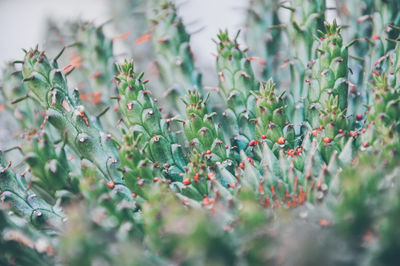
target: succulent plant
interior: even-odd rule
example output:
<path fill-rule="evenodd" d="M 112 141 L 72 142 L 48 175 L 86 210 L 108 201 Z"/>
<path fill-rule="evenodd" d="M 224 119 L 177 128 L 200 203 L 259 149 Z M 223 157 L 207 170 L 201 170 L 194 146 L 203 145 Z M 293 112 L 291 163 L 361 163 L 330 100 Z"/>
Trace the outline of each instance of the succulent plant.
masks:
<path fill-rule="evenodd" d="M 2 79 L 0 112 L 18 128 L 18 134 L 1 146 L 0 160 L 0 261 L 2 265 L 185 265 L 393 265 L 398 260 L 399 236 L 399 153 L 400 149 L 399 100 L 400 51 L 398 37 L 400 27 L 397 7 L 392 1 L 355 1 L 361 8 L 353 11 L 349 4 L 338 0 L 337 20 L 325 21 L 326 6 L 324 1 L 297 0 L 267 3 L 257 0 L 252 1 L 247 13 L 245 38 L 249 49 L 239 43 L 239 32 L 232 37 L 227 30 L 220 30 L 216 39 L 217 88 L 205 91 L 190 46 L 190 36 L 173 1 L 123 1 L 114 7 L 115 26 L 131 33 L 110 39 L 103 33 L 103 27 L 81 21 L 49 25 L 48 51 L 61 50 L 51 61 L 38 47 L 26 51 L 23 59 L 6 65 Z M 130 59 L 114 64 L 113 42 L 136 39 L 136 46 L 152 39 L 153 56 L 144 57 L 131 50 Z M 150 86 L 146 64 L 153 64 L 154 59 L 157 63 L 161 79 Z M 129 30 L 134 20 L 141 25 Z M 74 56 L 72 62 L 63 53 Z M 114 112 L 104 115 L 110 107 Z"/>

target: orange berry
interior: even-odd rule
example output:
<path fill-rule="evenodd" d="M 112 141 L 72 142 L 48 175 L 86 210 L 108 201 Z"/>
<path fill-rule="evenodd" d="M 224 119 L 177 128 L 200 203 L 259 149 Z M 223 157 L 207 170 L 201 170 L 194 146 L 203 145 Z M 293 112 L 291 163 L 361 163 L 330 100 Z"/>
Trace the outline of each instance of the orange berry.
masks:
<path fill-rule="evenodd" d="M 277 140 L 278 144 L 279 144 L 283 145 L 286 141 L 286 139 L 282 137 L 279 137 Z"/>
<path fill-rule="evenodd" d="M 350 131 L 349 134 L 351 137 L 354 137 L 358 135 L 358 132 L 356 131 Z"/>
<path fill-rule="evenodd" d="M 113 189 L 115 186 L 114 180 L 113 182 L 112 180 L 107 183 L 107 187 L 110 189 Z"/>
<path fill-rule="evenodd" d="M 214 172 L 212 172 L 207 175 L 207 176 L 209 180 L 215 180 L 216 176 Z"/>

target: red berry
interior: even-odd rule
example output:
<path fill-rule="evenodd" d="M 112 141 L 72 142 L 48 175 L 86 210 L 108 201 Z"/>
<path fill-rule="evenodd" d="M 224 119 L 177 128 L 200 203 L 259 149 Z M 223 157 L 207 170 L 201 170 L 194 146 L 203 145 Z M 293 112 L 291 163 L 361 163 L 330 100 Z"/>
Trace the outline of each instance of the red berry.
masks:
<path fill-rule="evenodd" d="M 331 142 L 331 139 L 329 137 L 325 137 L 323 140 L 323 142 L 327 144 Z"/>
<path fill-rule="evenodd" d="M 279 144 L 283 145 L 286 141 L 286 139 L 282 137 L 279 137 L 277 140 L 278 144 Z"/>
<path fill-rule="evenodd" d="M 362 142 L 362 144 L 364 147 L 368 147 L 369 145 L 369 143 L 367 142 Z"/>
<path fill-rule="evenodd" d="M 134 198 L 138 195 L 137 194 L 133 192 L 132 195 L 133 199 Z"/>
<path fill-rule="evenodd" d="M 360 114 L 357 114 L 356 117 L 357 120 L 362 120 L 363 118 L 364 117 Z"/>
<path fill-rule="evenodd" d="M 191 183 L 190 179 L 188 178 L 184 178 L 182 182 L 183 184 L 188 185 Z"/>
<path fill-rule="evenodd" d="M 318 131 L 317 130 L 313 130 L 312 132 L 313 136 L 317 136 Z"/>
<path fill-rule="evenodd" d="M 113 189 L 115 186 L 115 185 L 114 181 L 110 180 L 112 181 L 108 181 L 107 186 L 109 189 Z"/>
<path fill-rule="evenodd" d="M 251 140 L 248 145 L 251 146 L 256 146 L 257 144 L 257 140 Z"/>
<path fill-rule="evenodd" d="M 229 149 L 229 146 L 227 145 L 225 145 L 225 149 Z"/>
<path fill-rule="evenodd" d="M 241 169 L 244 169 L 245 167 L 243 163 L 240 163 L 239 166 Z"/>
<path fill-rule="evenodd" d="M 267 136 L 263 135 L 260 137 L 265 140 L 267 138 L 265 137 Z"/>
<path fill-rule="evenodd" d="M 156 177 L 152 179 L 154 180 L 152 181 L 156 182 L 160 179 L 157 177 Z"/>
<path fill-rule="evenodd" d="M 372 36 L 374 40 L 379 40 L 380 38 L 380 36 L 376 35 L 374 35 Z"/>
<path fill-rule="evenodd" d="M 366 131 L 366 129 L 364 127 L 362 130 L 362 133 L 365 133 Z"/>
<path fill-rule="evenodd" d="M 211 150 L 207 150 L 206 153 L 206 154 L 210 155 L 208 154 L 211 154 Z"/>
<path fill-rule="evenodd" d="M 341 129 L 339 129 L 338 132 L 339 133 L 341 134 L 342 132 L 343 134 L 343 130 Z"/>

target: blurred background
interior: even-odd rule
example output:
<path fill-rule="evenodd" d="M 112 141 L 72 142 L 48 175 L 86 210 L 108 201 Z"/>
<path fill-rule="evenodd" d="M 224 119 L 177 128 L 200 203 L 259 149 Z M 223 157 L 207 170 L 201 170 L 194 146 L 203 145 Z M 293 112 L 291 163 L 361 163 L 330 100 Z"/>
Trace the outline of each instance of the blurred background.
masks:
<path fill-rule="evenodd" d="M 121 0 L 71 0 L 67 1 L 57 0 L 0 0 L 0 29 L 2 40 L 0 43 L 0 64 L 4 64 L 5 61 L 13 60 L 22 58 L 24 54 L 20 48 L 28 49 L 38 44 L 40 48 L 46 48 L 45 37 L 47 22 L 49 18 L 58 21 L 74 20 L 78 18 L 85 20 L 93 21 L 96 24 L 101 24 L 112 18 L 110 6 L 120 4 Z M 212 41 L 216 36 L 219 29 L 228 29 L 233 33 L 243 24 L 245 11 L 248 4 L 248 0 L 178 0 L 177 3 L 180 13 L 188 27 L 189 32 L 193 32 L 191 43 L 195 54 L 202 69 L 210 67 L 214 67 L 214 61 L 212 53 L 215 49 L 215 45 Z M 118 34 L 110 25 L 104 29 L 109 38 Z M 123 48 L 116 41 L 115 45 L 116 53 L 123 52 Z"/>

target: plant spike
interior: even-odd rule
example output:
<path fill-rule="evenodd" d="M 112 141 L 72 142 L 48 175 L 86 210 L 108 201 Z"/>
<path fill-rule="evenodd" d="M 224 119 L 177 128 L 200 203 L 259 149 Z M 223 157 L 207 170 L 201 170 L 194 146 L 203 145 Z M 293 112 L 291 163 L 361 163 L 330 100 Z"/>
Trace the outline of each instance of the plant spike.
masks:
<path fill-rule="evenodd" d="M 314 129 L 325 129 L 326 136 L 333 138 L 338 134 L 339 130 L 346 132 L 353 129 L 357 122 L 356 117 L 346 117 L 348 110 L 348 47 L 344 45 L 343 40 L 340 34 L 342 28 L 337 25 L 335 19 L 332 24 L 325 23 L 326 32 L 320 38 L 316 60 L 311 61 L 308 65 L 310 72 L 306 79 L 308 92 L 307 99 L 308 104 L 307 119 Z"/>
<path fill-rule="evenodd" d="M 58 66 L 56 62 L 50 62 L 47 58 L 44 53 L 37 50 L 31 50 L 25 55 L 23 67 L 23 76 L 31 80 L 24 82 L 34 98 L 46 112 L 47 121 L 53 125 L 59 132 L 62 135 L 66 134 L 66 142 L 76 153 L 80 158 L 89 160 L 94 163 L 104 178 L 115 183 L 113 190 L 124 198 L 132 199 L 131 194 L 125 185 L 121 173 L 117 170 L 118 160 L 118 153 L 111 137 L 103 132 L 98 122 L 91 116 L 86 113 L 84 108 L 80 102 L 78 90 L 69 90 L 67 84 L 65 76 Z"/>
<path fill-rule="evenodd" d="M 272 77 L 279 82 L 281 78 L 285 77 L 284 70 L 279 69 L 275 66 L 283 64 L 283 55 L 284 57 L 282 46 L 285 45 L 284 41 L 282 37 L 283 33 L 281 32 L 287 27 L 281 21 L 278 14 L 280 8 L 280 4 L 278 0 L 269 1 L 257 0 L 252 0 L 249 4 L 246 19 L 246 40 L 248 45 L 252 60 L 257 61 L 262 68 L 262 77 L 265 81 Z M 264 44 L 260 46 L 260 40 Z"/>
<path fill-rule="evenodd" d="M 48 46 L 52 48 L 64 47 L 56 57 L 56 62 L 65 49 L 66 45 L 68 45 L 66 53 L 70 61 L 63 60 L 62 62 L 66 64 L 65 75 L 69 77 L 69 83 L 79 88 L 80 96 L 84 106 L 92 113 L 100 112 L 111 105 L 110 96 L 115 95 L 116 91 L 112 81 L 116 71 L 114 62 L 115 60 L 113 52 L 113 40 L 105 36 L 103 26 L 97 26 L 92 23 L 80 21 L 76 22 L 71 22 L 59 25 L 55 22 L 49 21 Z M 110 127 L 117 116 L 107 113 L 102 121 L 104 125 Z M 80 69 L 70 76 L 69 75 L 73 69 Z"/>
<path fill-rule="evenodd" d="M 16 213 L 28 220 L 36 227 L 49 230 L 59 230 L 64 218 L 63 214 L 57 211 L 43 200 L 37 196 L 24 186 L 22 182 L 21 177 L 17 177 L 15 173 L 10 169 L 12 162 L 6 163 L 2 150 L 0 153 L 0 188 L 1 194 L 0 194 L 2 203 L 8 203 Z"/>
<path fill-rule="evenodd" d="M 161 114 L 157 103 L 150 96 L 151 92 L 147 90 L 144 82 L 142 79 L 144 72 L 138 74 L 134 72 L 134 66 L 133 61 L 126 61 L 122 64 L 117 66 L 119 72 L 115 77 L 119 92 L 119 106 L 125 123 L 133 135 L 134 139 L 141 135 L 137 145 L 141 149 L 145 149 L 147 154 L 152 162 L 157 164 L 161 167 L 164 167 L 163 173 L 169 178 L 173 180 L 178 180 L 182 178 L 178 175 L 184 171 L 184 166 L 186 163 L 182 150 L 181 145 L 177 144 L 176 138 L 169 130 L 169 126 L 170 120 L 161 119 Z"/>
<path fill-rule="evenodd" d="M 324 29 L 325 14 L 324 14 L 326 7 L 324 1 L 312 0 L 311 1 L 305 0 L 293 0 L 288 2 L 290 3 L 292 8 L 291 11 L 290 25 L 288 28 L 288 37 L 290 38 L 291 46 L 293 49 L 294 55 L 303 65 L 312 59 L 313 55 L 313 50 L 312 50 L 314 41 L 313 34 Z M 282 3 L 283 8 L 287 3 Z"/>
<path fill-rule="evenodd" d="M 400 46 L 398 42 L 396 47 L 385 56 L 382 59 L 379 63 L 375 65 L 376 73 L 373 78 L 372 85 L 371 105 L 368 114 L 368 121 L 373 124 L 380 136 L 387 138 L 391 138 L 395 133 L 399 134 L 400 131 L 399 116 L 400 111 L 399 106 L 400 73 Z M 377 72 L 381 69 L 381 73 Z"/>
<path fill-rule="evenodd" d="M 180 97 L 184 96 L 187 90 L 195 87 L 203 96 L 202 81 L 201 74 L 195 69 L 194 58 L 190 45 L 190 36 L 186 30 L 182 20 L 177 14 L 177 10 L 173 2 L 165 0 L 154 0 L 149 2 L 153 9 L 153 14 L 148 16 L 151 23 L 151 29 L 153 44 L 157 56 L 156 60 L 163 84 L 168 90 L 168 95 L 171 104 L 178 107 L 178 111 L 184 112 L 184 107 L 180 101 Z"/>
<path fill-rule="evenodd" d="M 44 199 L 50 199 L 49 202 L 54 202 L 58 191 L 63 190 L 67 194 L 75 194 L 79 192 L 79 180 L 76 178 L 80 175 L 79 171 L 72 171 L 72 168 L 78 168 L 77 165 L 71 162 L 75 157 L 75 155 L 66 150 L 65 144 L 55 145 L 46 132 L 37 132 L 33 131 L 33 132 L 25 136 L 25 141 L 22 146 L 22 151 L 24 155 L 24 160 L 29 166 L 29 170 L 32 175 L 31 185 L 31 189 Z"/>
<path fill-rule="evenodd" d="M 4 104 L 9 112 L 14 113 L 17 121 L 21 128 L 26 129 L 38 128 L 41 124 L 43 119 L 41 115 L 42 109 L 38 104 L 28 97 L 29 95 L 26 86 L 22 81 L 23 79 L 22 72 L 15 71 L 17 69 L 13 63 L 8 63 L 4 69 L 2 74 L 3 76 L 2 85 L 0 88 L 0 92 L 4 102 Z"/>
<path fill-rule="evenodd" d="M 229 158 L 229 149 L 226 148 L 222 140 L 223 138 L 221 130 L 215 123 L 213 118 L 217 114 L 214 112 L 209 114 L 206 101 L 201 98 L 200 93 L 196 90 L 187 92 L 188 102 L 186 99 L 182 99 L 186 106 L 186 114 L 187 120 L 183 121 L 184 132 L 188 142 L 192 149 L 204 154 L 209 157 L 210 161 L 214 162 L 216 161 L 223 162 Z"/>
<path fill-rule="evenodd" d="M 52 238 L 48 239 L 46 234 L 36 229 L 30 224 L 21 224 L 16 215 L 7 213 L 11 210 L 2 204 L 0 206 L 0 232 L 1 236 L 0 241 L 1 254 L 0 255 L 0 263 L 3 265 L 15 265 L 28 266 L 33 264 L 38 265 L 54 265 L 55 253 L 55 247 Z"/>
<path fill-rule="evenodd" d="M 286 111 L 287 107 L 286 102 L 286 97 L 284 97 L 285 91 L 278 96 L 272 78 L 265 83 L 261 83 L 259 91 L 254 93 L 256 100 L 257 115 L 256 126 L 256 139 L 267 142 L 270 147 L 274 145 L 290 147 L 295 148 L 299 143 L 295 140 L 294 127 L 288 120 L 288 117 Z M 277 140 L 281 138 L 286 140 L 281 140 L 279 144 Z"/>
<path fill-rule="evenodd" d="M 225 139 L 234 138 L 234 145 L 240 149 L 244 149 L 250 141 L 254 139 L 254 124 L 250 121 L 255 118 L 255 99 L 251 91 L 258 90 L 258 84 L 255 80 L 249 59 L 245 55 L 244 51 L 239 48 L 238 37 L 239 31 L 234 39 L 230 39 L 227 29 L 226 31 L 220 31 L 218 35 L 217 48 L 218 53 L 217 60 L 217 69 L 219 77 L 219 87 L 222 91 L 221 96 L 227 108 L 223 114 L 223 128 L 225 132 Z"/>
<path fill-rule="evenodd" d="M 305 118 L 305 110 L 307 107 L 305 101 L 307 95 L 307 91 L 305 83 L 307 69 L 306 66 L 309 61 L 313 59 L 313 47 L 315 42 L 313 34 L 317 34 L 318 30 L 323 30 L 324 15 L 325 9 L 325 1 L 311 0 L 294 0 L 289 2 L 290 6 L 289 8 L 288 3 L 282 3 L 282 8 L 288 8 L 291 12 L 290 22 L 287 28 L 287 37 L 289 41 L 290 57 L 280 68 L 286 68 L 289 64 L 290 68 L 290 89 L 287 94 L 288 97 L 291 102 L 288 108 L 288 112 L 291 113 L 291 121 L 294 125 L 296 135 L 300 135 L 302 125 L 306 119 Z"/>
<path fill-rule="evenodd" d="M 30 166 L 29 170 L 33 172 L 32 189 L 42 198 L 54 203 L 55 191 L 64 188 L 72 191 L 75 193 L 78 191 L 77 184 L 70 175 L 71 167 L 66 154 L 73 157 L 76 156 L 69 151 L 65 152 L 64 145 L 59 151 L 55 151 L 53 142 L 60 137 L 57 132 L 46 124 L 47 118 L 42 114 L 43 112 L 39 104 L 31 99 L 27 99 L 17 103 L 12 102 L 12 105 L 7 105 L 7 109 L 15 113 L 21 128 L 25 131 L 20 134 L 25 141 L 19 147 L 25 157 L 24 161 Z M 22 80 L 22 72 L 14 75 L 8 75 L 10 68 L 13 69 L 12 64 L 4 70 L 5 78 L 3 81 L 3 86 L 2 95 L 6 102 L 23 94 L 28 95 L 28 90 Z M 67 180 L 72 183 L 67 184 Z"/>

